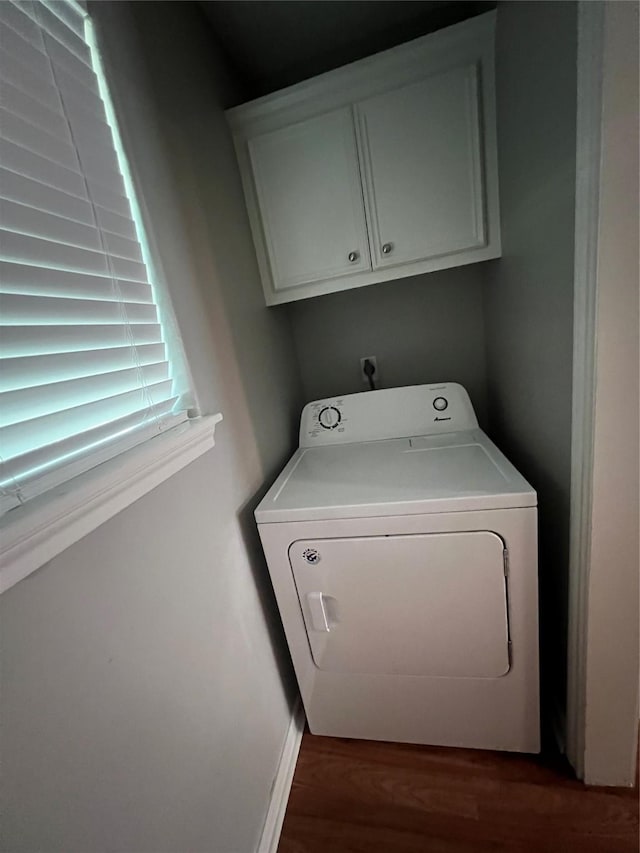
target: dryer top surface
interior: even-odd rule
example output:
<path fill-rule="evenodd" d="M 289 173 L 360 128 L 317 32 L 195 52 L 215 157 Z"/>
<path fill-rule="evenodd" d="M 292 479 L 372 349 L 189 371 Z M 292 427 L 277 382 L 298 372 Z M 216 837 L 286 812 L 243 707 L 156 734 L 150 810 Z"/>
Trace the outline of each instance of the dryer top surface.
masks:
<path fill-rule="evenodd" d="M 298 449 L 256 510 L 258 523 L 316 520 L 508 508 L 536 506 L 536 492 L 480 429 L 451 433 Z"/>

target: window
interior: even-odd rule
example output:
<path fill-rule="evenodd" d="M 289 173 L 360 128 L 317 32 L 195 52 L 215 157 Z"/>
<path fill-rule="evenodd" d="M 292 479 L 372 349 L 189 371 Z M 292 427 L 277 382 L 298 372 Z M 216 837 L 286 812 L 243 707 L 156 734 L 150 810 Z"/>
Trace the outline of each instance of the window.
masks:
<path fill-rule="evenodd" d="M 160 302 L 147 245 L 87 12 L 73 0 L 0 2 L 0 514 L 139 443 L 186 420 L 190 404 L 183 353 L 168 309 Z"/>

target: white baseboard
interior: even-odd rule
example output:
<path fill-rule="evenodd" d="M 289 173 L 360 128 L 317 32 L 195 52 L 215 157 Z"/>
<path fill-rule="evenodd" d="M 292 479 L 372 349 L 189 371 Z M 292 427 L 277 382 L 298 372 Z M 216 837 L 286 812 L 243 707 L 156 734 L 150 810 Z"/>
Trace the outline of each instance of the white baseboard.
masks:
<path fill-rule="evenodd" d="M 294 707 L 282 751 L 279 764 L 274 783 L 270 802 L 258 848 L 256 853 L 276 853 L 279 841 L 302 738 L 305 720 L 304 712 L 301 700 L 298 698 Z"/>

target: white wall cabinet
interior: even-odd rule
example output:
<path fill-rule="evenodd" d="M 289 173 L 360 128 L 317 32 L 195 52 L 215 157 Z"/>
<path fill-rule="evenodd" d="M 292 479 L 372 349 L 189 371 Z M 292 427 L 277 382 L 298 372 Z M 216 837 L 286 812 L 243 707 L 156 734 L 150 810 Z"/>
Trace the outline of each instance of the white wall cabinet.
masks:
<path fill-rule="evenodd" d="M 275 304 L 499 257 L 500 248 L 493 56 L 495 13 L 488 13 L 229 111 L 244 188 L 267 304 Z"/>

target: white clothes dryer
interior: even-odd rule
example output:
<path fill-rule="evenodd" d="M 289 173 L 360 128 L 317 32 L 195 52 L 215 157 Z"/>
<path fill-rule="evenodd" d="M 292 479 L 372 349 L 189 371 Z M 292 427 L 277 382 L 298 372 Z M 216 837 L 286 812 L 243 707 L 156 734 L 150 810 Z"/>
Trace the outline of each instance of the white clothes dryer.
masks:
<path fill-rule="evenodd" d="M 480 429 L 466 390 L 456 383 L 370 391 L 313 402 L 303 409 L 299 448 L 257 508 L 255 514 L 309 724 L 313 734 L 530 752 L 539 752 L 539 711 L 536 493 Z"/>

